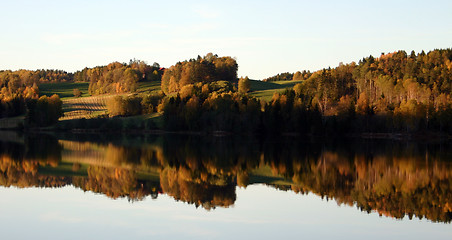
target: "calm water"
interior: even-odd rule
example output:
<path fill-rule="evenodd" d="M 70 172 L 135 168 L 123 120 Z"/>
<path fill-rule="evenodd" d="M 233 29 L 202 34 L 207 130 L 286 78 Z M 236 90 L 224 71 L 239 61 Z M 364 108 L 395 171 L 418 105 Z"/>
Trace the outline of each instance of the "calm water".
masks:
<path fill-rule="evenodd" d="M 163 136 L 63 136 L 34 135 L 20 136 L 14 133 L 0 133 L 0 227 L 3 239 L 243 239 L 272 239 L 284 237 L 311 239 L 326 239 L 332 237 L 342 239 L 427 239 L 452 239 L 452 149 L 449 143 L 424 143 L 389 141 L 337 141 L 325 142 L 285 138 L 274 140 L 261 140 L 229 137 Z"/>

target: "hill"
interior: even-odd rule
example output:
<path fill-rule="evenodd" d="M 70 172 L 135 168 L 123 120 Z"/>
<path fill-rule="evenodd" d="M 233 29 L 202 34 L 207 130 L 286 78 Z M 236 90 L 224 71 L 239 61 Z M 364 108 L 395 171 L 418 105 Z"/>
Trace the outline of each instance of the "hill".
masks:
<path fill-rule="evenodd" d="M 85 118 L 87 119 L 96 117 L 102 115 L 107 114 L 106 104 L 109 99 L 115 96 L 127 96 L 137 94 L 143 94 L 158 93 L 161 89 L 160 85 L 161 85 L 160 81 L 154 81 L 150 82 L 147 81 L 143 82 L 139 82 L 137 90 L 135 93 L 109 94 L 90 96 L 88 92 L 89 83 L 85 82 L 78 82 L 74 83 L 70 82 L 52 83 L 41 84 L 39 87 L 41 96 L 45 95 L 50 96 L 57 93 L 63 101 L 63 106 L 64 116 L 59 120 L 64 120 Z M 82 97 L 74 97 L 73 89 L 79 89 L 82 93 Z"/>

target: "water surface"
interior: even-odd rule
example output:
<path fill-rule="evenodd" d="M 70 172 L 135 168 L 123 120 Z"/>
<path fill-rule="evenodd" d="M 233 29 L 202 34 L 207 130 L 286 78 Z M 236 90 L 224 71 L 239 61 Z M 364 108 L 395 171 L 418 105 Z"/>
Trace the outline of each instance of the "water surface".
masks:
<path fill-rule="evenodd" d="M 46 238 L 51 239 L 125 239 L 173 239 L 177 238 L 192 239 L 271 239 L 283 237 L 317 239 L 335 238 L 344 239 L 398 239 L 406 237 L 412 239 L 449 239 L 452 235 L 451 219 L 452 215 L 452 180 L 451 149 L 448 143 L 419 143 L 381 140 L 377 141 L 325 141 L 288 138 L 257 140 L 252 138 L 181 136 L 100 136 L 77 135 L 59 136 L 37 135 L 19 136 L 13 133 L 2 133 L 0 144 L 0 222 L 3 235 L 10 239 Z"/>

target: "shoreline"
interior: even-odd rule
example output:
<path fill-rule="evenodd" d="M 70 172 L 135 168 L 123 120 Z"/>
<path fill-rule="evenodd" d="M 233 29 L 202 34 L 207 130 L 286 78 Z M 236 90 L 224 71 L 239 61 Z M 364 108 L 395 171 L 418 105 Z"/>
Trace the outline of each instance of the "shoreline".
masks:
<path fill-rule="evenodd" d="M 342 135 L 317 135 L 293 133 L 265 134 L 242 134 L 224 131 L 215 131 L 211 132 L 205 131 L 169 131 L 160 129 L 144 130 L 137 129 L 117 130 L 91 129 L 80 129 L 62 130 L 46 128 L 34 128 L 32 129 L 5 129 L 0 129 L 0 132 L 12 132 L 20 134 L 41 134 L 72 134 L 76 135 L 93 134 L 105 134 L 138 135 L 172 135 L 191 136 L 214 137 L 234 137 L 243 136 L 261 138 L 277 138 L 281 137 L 300 138 L 323 139 L 358 139 L 381 140 L 413 141 L 447 141 L 452 140 L 452 136 L 442 133 L 429 132 L 409 133 L 400 133 L 396 132 L 390 133 L 377 133 L 373 132 L 353 133 Z"/>

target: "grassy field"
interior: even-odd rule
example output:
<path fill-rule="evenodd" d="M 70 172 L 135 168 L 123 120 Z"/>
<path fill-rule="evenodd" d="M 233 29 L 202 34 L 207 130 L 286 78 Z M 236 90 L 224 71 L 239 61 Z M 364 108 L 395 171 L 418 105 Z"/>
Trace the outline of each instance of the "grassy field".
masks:
<path fill-rule="evenodd" d="M 138 94 L 147 93 L 157 93 L 161 91 L 161 81 L 155 81 L 151 82 L 139 82 L 137 92 Z"/>
<path fill-rule="evenodd" d="M 251 91 L 249 94 L 252 96 L 262 99 L 266 101 L 270 101 L 272 97 L 275 92 L 279 92 L 280 93 L 285 91 L 285 89 L 289 88 L 293 88 L 293 86 L 297 84 L 302 82 L 301 80 L 297 81 L 282 81 L 270 82 L 266 82 L 255 80 L 250 80 L 251 82 Z"/>
<path fill-rule="evenodd" d="M 77 82 L 75 83 L 50 83 L 40 84 L 39 86 L 40 96 L 45 95 L 50 96 L 54 94 L 58 94 L 59 95 L 61 99 L 74 98 L 73 90 L 75 89 L 79 89 L 82 93 L 82 97 L 87 97 L 89 96 L 88 91 L 89 83 L 81 82 L 82 83 Z"/>
<path fill-rule="evenodd" d="M 106 104 L 109 99 L 116 95 L 101 95 L 99 96 L 84 97 L 78 98 L 73 98 L 63 99 L 63 108 L 64 116 L 59 120 L 66 120 L 84 118 L 88 119 L 96 117 L 107 113 L 107 109 Z"/>

